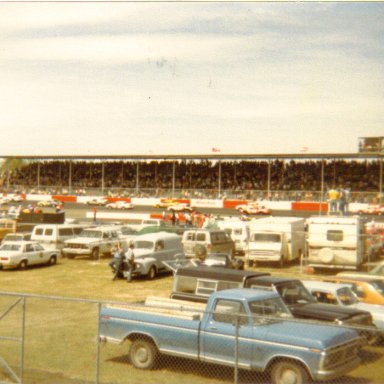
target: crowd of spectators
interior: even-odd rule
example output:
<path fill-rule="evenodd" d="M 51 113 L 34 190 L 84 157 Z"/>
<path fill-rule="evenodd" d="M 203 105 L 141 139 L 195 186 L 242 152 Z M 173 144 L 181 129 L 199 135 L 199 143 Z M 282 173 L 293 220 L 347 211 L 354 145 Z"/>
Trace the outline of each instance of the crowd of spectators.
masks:
<path fill-rule="evenodd" d="M 189 161 L 105 161 L 51 161 L 31 162 L 2 176 L 2 189 L 11 187 L 29 191 L 36 189 L 49 189 L 56 193 L 70 188 L 80 194 L 90 189 L 101 189 L 131 194 L 146 191 L 155 196 L 161 196 L 168 190 L 179 190 L 184 197 L 210 197 L 217 194 L 219 188 L 222 197 L 233 195 L 244 198 L 258 198 L 285 199 L 288 194 L 294 192 L 307 199 L 312 198 L 322 190 L 326 193 L 326 189 L 337 187 L 347 188 L 356 194 L 369 192 L 377 195 L 379 191 L 380 169 L 380 161 L 333 160 L 324 162 L 324 170 L 322 178 L 322 160 L 270 160 L 219 161 L 201 160 Z"/>

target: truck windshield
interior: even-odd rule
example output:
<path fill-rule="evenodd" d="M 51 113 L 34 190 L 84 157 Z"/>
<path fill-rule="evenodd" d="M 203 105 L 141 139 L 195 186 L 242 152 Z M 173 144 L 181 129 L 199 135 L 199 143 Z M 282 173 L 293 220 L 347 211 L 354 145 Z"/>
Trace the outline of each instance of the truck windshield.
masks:
<path fill-rule="evenodd" d="M 271 299 L 261 300 L 250 302 L 249 307 L 252 315 L 259 316 L 281 317 L 284 318 L 288 317 L 292 317 L 292 316 L 288 308 L 284 304 L 280 298 L 275 298 Z"/>
<path fill-rule="evenodd" d="M 277 289 L 279 293 L 285 304 L 289 306 L 296 305 L 302 305 L 317 302 L 310 292 L 304 287 L 300 281 L 296 281 L 277 286 Z"/>
<path fill-rule="evenodd" d="M 279 234 L 269 233 L 255 233 L 251 235 L 251 237 L 250 241 L 257 242 L 275 242 L 280 243 L 281 241 L 281 237 Z"/>
<path fill-rule="evenodd" d="M 84 230 L 81 234 L 81 237 L 92 238 L 101 238 L 102 234 L 101 231 L 88 230 Z"/>
<path fill-rule="evenodd" d="M 337 295 L 341 303 L 346 306 L 355 304 L 359 302 L 357 298 L 354 294 L 350 287 L 344 287 L 342 288 L 341 288 L 337 291 Z"/>

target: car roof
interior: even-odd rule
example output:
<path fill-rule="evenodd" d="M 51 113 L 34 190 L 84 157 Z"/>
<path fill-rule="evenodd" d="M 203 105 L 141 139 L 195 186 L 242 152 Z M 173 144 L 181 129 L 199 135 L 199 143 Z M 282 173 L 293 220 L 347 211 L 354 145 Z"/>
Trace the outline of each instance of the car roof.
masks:
<path fill-rule="evenodd" d="M 239 300 L 240 297 L 243 300 L 261 300 L 275 298 L 280 298 L 280 296 L 277 292 L 262 290 L 264 289 L 258 289 L 236 288 L 232 289 L 217 291 L 211 294 L 214 297 L 221 297 L 225 296 L 226 299 L 230 299 Z"/>
<path fill-rule="evenodd" d="M 214 268 L 205 266 L 199 266 L 197 267 L 181 267 L 177 269 L 176 274 L 178 276 L 186 276 L 209 279 L 232 281 L 240 282 L 248 278 L 262 276 L 269 274 L 264 272 L 259 272 L 239 270 L 219 267 Z"/>
<path fill-rule="evenodd" d="M 336 292 L 339 289 L 345 287 L 350 287 L 350 285 L 337 283 L 320 281 L 314 280 L 302 280 L 303 284 L 308 288 L 315 289 L 322 289 L 327 290 L 332 292 Z"/>

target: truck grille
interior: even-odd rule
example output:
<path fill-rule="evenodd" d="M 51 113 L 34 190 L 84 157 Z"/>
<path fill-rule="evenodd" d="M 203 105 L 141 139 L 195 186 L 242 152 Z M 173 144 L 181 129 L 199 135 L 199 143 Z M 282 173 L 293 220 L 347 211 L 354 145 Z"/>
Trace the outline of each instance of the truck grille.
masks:
<path fill-rule="evenodd" d="M 360 348 L 362 344 L 360 340 L 358 339 L 332 348 L 327 351 L 326 356 L 323 363 L 323 368 L 326 370 L 331 370 L 348 363 L 348 362 L 356 357 Z"/>
<path fill-rule="evenodd" d="M 249 253 L 250 256 L 275 256 L 276 254 L 276 252 L 272 250 L 250 250 Z"/>
<path fill-rule="evenodd" d="M 69 244 L 66 244 L 65 248 L 76 249 L 87 249 L 87 246 L 83 244 L 80 244 L 73 243 Z"/>

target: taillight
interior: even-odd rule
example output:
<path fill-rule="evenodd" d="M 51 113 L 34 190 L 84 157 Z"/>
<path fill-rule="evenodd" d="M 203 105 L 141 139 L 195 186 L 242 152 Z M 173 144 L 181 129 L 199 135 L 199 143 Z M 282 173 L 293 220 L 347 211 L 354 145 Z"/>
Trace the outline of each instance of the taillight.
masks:
<path fill-rule="evenodd" d="M 8 261 L 10 259 L 7 257 L 1 257 L 0 260 L 4 261 Z"/>

